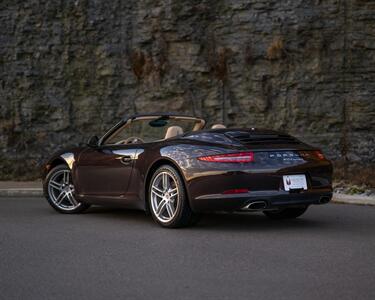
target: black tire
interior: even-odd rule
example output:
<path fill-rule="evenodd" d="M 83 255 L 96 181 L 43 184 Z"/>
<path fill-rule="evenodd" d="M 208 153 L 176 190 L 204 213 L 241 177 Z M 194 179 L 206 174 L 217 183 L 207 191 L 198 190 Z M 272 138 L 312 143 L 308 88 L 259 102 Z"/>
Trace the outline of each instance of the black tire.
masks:
<path fill-rule="evenodd" d="M 154 221 L 163 227 L 170 228 L 178 228 L 183 227 L 190 226 L 194 224 L 199 220 L 199 216 L 192 211 L 190 207 L 187 195 L 183 181 L 177 170 L 173 167 L 169 165 L 163 165 L 156 170 L 153 175 L 150 181 L 148 189 L 148 197 L 149 209 Z M 177 204 L 175 207 L 175 214 L 171 220 L 162 222 L 158 217 L 151 202 L 152 198 L 151 194 L 152 186 L 155 180 L 161 173 L 166 173 L 172 177 L 173 177 L 175 185 L 178 190 Z"/>
<path fill-rule="evenodd" d="M 61 205 L 57 205 L 53 199 L 53 197 L 50 193 L 51 188 L 49 188 L 49 186 L 51 179 L 59 173 L 63 172 L 67 172 L 71 173 L 71 172 L 70 168 L 66 165 L 61 164 L 57 166 L 50 170 L 43 182 L 43 188 L 44 194 L 48 202 L 51 206 L 53 208 L 57 211 L 61 213 L 68 214 L 75 214 L 80 213 L 84 211 L 90 207 L 90 205 L 85 203 L 77 202 L 77 206 L 70 209 L 66 208 L 65 208 Z M 75 200 L 73 193 L 72 196 Z M 58 190 L 57 193 L 59 193 Z M 66 201 L 68 200 L 63 200 Z"/>
<path fill-rule="evenodd" d="M 286 219 L 291 219 L 296 218 L 304 214 L 308 207 L 309 206 L 305 206 L 303 207 L 290 207 L 281 209 L 277 211 L 265 211 L 263 212 L 265 215 L 271 219 L 277 220 Z"/>

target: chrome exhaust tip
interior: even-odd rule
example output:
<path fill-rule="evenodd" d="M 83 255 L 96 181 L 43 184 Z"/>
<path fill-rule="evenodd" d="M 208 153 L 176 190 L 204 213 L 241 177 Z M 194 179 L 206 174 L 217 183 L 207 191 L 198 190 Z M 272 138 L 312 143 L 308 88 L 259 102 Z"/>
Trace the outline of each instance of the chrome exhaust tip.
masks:
<path fill-rule="evenodd" d="M 250 203 L 243 207 L 242 209 L 245 210 L 250 210 L 254 211 L 261 210 L 265 209 L 267 207 L 267 203 L 264 201 L 257 201 Z"/>

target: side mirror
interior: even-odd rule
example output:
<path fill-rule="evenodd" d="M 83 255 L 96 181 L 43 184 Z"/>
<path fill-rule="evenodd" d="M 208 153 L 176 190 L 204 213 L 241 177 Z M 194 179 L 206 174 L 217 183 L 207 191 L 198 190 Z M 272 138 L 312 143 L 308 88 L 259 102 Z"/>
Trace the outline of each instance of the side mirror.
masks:
<path fill-rule="evenodd" d="M 91 136 L 88 141 L 87 144 L 88 146 L 92 147 L 96 147 L 98 146 L 99 138 L 96 136 Z"/>

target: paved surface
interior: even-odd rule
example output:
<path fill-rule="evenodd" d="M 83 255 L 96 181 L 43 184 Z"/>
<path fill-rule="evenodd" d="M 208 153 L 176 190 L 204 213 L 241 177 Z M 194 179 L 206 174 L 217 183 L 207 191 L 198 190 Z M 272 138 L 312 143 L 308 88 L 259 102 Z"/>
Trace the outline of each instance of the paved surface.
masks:
<path fill-rule="evenodd" d="M 61 215 L 50 209 L 42 198 L 0 198 L 0 299 L 205 299 L 375 299 L 375 207 L 331 204 L 311 207 L 303 218 L 291 221 L 271 221 L 259 214 L 206 215 L 198 226 L 186 229 L 172 230 L 160 228 L 141 212 L 98 208 L 92 208 L 84 215 Z"/>

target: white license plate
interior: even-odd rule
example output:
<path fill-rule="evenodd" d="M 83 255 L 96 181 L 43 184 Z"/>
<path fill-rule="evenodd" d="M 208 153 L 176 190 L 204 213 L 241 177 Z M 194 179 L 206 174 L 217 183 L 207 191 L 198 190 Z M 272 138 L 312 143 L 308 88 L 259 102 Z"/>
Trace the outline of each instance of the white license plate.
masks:
<path fill-rule="evenodd" d="M 283 178 L 284 187 L 285 191 L 288 191 L 292 189 L 302 189 L 307 190 L 307 185 L 306 176 L 304 175 L 284 175 Z"/>

